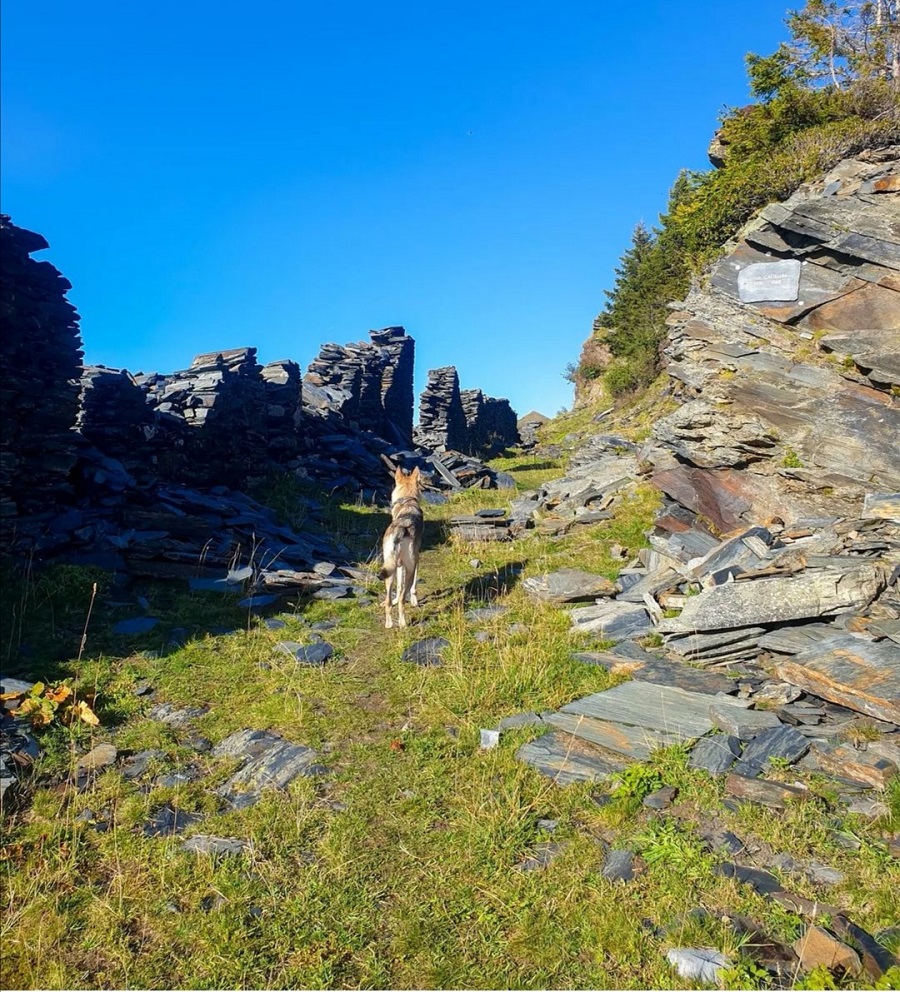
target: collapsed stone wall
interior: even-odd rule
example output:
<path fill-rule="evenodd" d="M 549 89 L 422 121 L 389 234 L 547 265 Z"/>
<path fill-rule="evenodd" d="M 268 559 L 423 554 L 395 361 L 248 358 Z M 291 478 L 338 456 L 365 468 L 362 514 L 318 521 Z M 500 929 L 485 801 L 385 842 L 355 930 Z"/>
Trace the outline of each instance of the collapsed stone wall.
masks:
<path fill-rule="evenodd" d="M 235 488 L 264 471 L 268 446 L 266 388 L 254 348 L 240 348 L 197 355 L 188 369 L 166 376 L 153 373 L 137 376 L 136 381 L 145 391 L 147 402 L 158 418 L 155 441 L 160 478 L 166 481 L 179 481 L 198 486 L 228 485 Z"/>
<path fill-rule="evenodd" d="M 328 390 L 329 405 L 336 410 L 354 427 L 370 430 L 387 439 L 408 445 L 412 439 L 413 405 L 414 340 L 406 334 L 404 328 L 396 326 L 370 332 L 371 342 L 360 342 L 343 346 L 332 343 L 323 345 L 318 356 L 310 365 L 304 378 L 307 383 Z"/>
<path fill-rule="evenodd" d="M 469 434 L 468 443 L 464 453 L 487 458 L 495 456 L 519 443 L 519 436 L 517 418 L 507 399 L 488 397 L 479 389 L 461 391 L 461 400 Z"/>
<path fill-rule="evenodd" d="M 3 262 L 0 277 L 0 316 L 3 326 L 0 348 L 3 378 L 0 394 L 0 510 L 4 545 L 23 523 L 22 516 L 42 513 L 70 502 L 74 494 L 69 477 L 76 460 L 76 439 L 70 429 L 77 416 L 82 355 L 78 313 L 65 296 L 71 285 L 50 262 L 34 260 L 29 256 L 48 247 L 44 237 L 13 225 L 7 215 L 0 215 L 0 246 Z"/>

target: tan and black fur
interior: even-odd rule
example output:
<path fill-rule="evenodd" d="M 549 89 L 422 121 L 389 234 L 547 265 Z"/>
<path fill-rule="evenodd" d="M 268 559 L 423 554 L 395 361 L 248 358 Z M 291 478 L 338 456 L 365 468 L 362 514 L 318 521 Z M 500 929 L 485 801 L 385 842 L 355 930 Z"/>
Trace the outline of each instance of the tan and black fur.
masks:
<path fill-rule="evenodd" d="M 416 589 L 419 555 L 423 537 L 424 519 L 419 499 L 423 486 L 420 470 L 417 466 L 408 474 L 398 467 L 394 476 L 395 484 L 392 495 L 391 507 L 392 521 L 385 531 L 382 543 L 384 566 L 378 576 L 385 581 L 385 627 L 390 629 L 393 625 L 391 609 L 395 582 L 399 627 L 407 626 L 404 605 L 407 597 L 413 607 L 418 605 Z"/>

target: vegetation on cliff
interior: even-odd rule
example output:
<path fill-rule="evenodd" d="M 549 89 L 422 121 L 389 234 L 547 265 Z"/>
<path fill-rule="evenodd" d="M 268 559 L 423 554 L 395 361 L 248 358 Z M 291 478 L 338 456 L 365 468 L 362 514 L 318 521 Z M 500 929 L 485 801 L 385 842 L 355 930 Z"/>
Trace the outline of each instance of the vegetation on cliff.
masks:
<path fill-rule="evenodd" d="M 672 188 L 667 209 L 653 230 L 639 223 L 616 271 L 616 282 L 596 323 L 593 338 L 602 342 L 613 358 L 605 367 L 582 362 L 568 373 L 575 383 L 602 377 L 608 392 L 615 397 L 645 387 L 658 373 L 658 351 L 664 335 L 667 303 L 684 295 L 692 277 L 714 258 L 759 207 L 786 198 L 803 183 L 817 178 L 844 157 L 900 140 L 900 67 L 900 6 L 889 2 L 838 5 L 827 0 L 809 0 L 803 10 L 791 13 L 786 21 L 792 38 L 768 58 L 750 53 L 747 62 L 751 91 L 758 102 L 725 112 L 717 135 L 718 167 L 706 173 L 681 172 Z"/>

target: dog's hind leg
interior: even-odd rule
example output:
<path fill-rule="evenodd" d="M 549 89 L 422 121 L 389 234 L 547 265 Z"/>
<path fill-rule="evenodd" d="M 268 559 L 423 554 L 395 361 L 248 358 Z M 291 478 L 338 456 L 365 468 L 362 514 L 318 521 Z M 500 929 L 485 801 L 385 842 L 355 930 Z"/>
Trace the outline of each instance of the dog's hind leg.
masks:
<path fill-rule="evenodd" d="M 412 606 L 418 606 L 417 591 L 418 563 L 417 563 L 414 570 L 410 590 L 409 601 Z"/>
<path fill-rule="evenodd" d="M 384 602 L 385 618 L 385 628 L 392 628 L 393 622 L 391 613 L 392 597 L 392 587 L 394 584 L 396 573 L 392 572 L 385 577 L 385 598 Z"/>
<path fill-rule="evenodd" d="M 398 625 L 402 628 L 407 626 L 405 612 L 405 601 L 407 594 L 407 583 L 409 576 L 408 570 L 403 564 L 398 564 L 397 571 L 397 577 L 398 589 L 397 593 L 398 607 Z"/>

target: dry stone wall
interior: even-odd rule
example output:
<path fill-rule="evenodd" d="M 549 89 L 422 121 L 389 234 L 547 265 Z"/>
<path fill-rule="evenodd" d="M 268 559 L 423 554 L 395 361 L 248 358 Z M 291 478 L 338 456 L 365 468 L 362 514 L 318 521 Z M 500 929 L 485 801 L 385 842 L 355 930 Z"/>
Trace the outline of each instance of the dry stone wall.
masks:
<path fill-rule="evenodd" d="M 462 402 L 457 371 L 452 365 L 428 371 L 427 386 L 420 396 L 419 421 L 415 434 L 416 443 L 437 450 L 448 450 L 465 451 L 468 447 L 468 427 Z"/>
<path fill-rule="evenodd" d="M 307 383 L 328 391 L 328 404 L 356 428 L 369 430 L 389 440 L 408 446 L 412 439 L 414 342 L 401 327 L 390 327 L 370 332 L 371 341 L 341 346 L 331 343 L 323 345 L 317 358 L 310 365 L 304 378 Z"/>
<path fill-rule="evenodd" d="M 0 394 L 0 510 L 4 545 L 24 524 L 23 515 L 44 514 L 73 500 L 70 476 L 76 460 L 76 438 L 70 430 L 77 416 L 82 355 L 78 313 L 65 296 L 71 285 L 50 262 L 34 260 L 31 255 L 48 247 L 44 237 L 13 225 L 8 216 L 0 215 L 0 246 L 3 262 L 0 277 L 0 317 L 3 325 L 0 352 L 3 373 Z"/>

